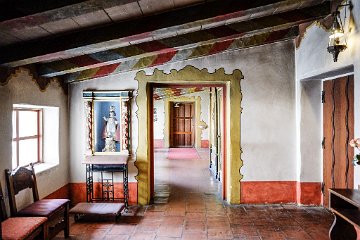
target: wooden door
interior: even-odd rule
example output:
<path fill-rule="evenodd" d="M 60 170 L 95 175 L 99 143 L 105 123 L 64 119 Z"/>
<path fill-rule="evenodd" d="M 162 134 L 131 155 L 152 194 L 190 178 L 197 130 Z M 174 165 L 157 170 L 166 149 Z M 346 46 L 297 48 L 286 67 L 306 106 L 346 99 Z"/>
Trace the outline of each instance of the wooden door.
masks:
<path fill-rule="evenodd" d="M 354 149 L 348 145 L 350 140 L 354 138 L 354 80 L 353 76 L 347 76 L 333 80 L 323 81 L 323 133 L 324 137 L 323 142 L 323 181 L 324 206 L 329 206 L 329 188 L 353 188 L 354 176 L 354 170 L 352 161 L 354 153 Z"/>
<path fill-rule="evenodd" d="M 171 120 L 170 133 L 170 147 L 194 147 L 194 103 L 170 103 L 170 116 Z"/>

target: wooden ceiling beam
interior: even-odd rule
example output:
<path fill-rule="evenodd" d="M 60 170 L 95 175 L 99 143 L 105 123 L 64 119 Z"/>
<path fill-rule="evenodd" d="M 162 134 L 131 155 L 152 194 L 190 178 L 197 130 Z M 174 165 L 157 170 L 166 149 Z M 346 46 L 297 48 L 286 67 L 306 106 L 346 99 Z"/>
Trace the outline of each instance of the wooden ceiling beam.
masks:
<path fill-rule="evenodd" d="M 125 72 L 171 63 L 179 62 L 193 59 L 212 55 L 228 51 L 232 51 L 240 49 L 268 44 L 286 40 L 293 39 L 299 34 L 299 27 L 291 27 L 293 28 L 284 29 L 270 32 L 266 32 L 244 37 L 233 39 L 228 39 L 213 43 L 185 49 L 179 50 L 172 49 L 165 52 L 160 53 L 137 59 L 128 60 L 120 63 L 110 64 L 102 67 L 90 69 L 74 73 L 68 74 L 63 76 L 65 83 L 69 83 L 87 80 Z"/>
<path fill-rule="evenodd" d="M 212 28 L 168 38 L 119 48 L 100 52 L 52 62 L 39 65 L 39 74 L 46 77 L 51 77 L 85 70 L 93 68 L 97 68 L 130 60 L 156 54 L 167 51 L 178 50 L 201 45 L 205 43 L 208 44 L 214 42 L 218 42 L 230 38 L 236 38 L 240 36 L 253 35 L 255 31 L 274 31 L 283 28 L 287 28 L 296 26 L 302 23 L 312 21 L 321 18 L 329 13 L 329 9 L 326 4 L 319 4 L 319 5 L 302 9 L 299 9 L 287 12 L 245 21 Z"/>
<path fill-rule="evenodd" d="M 79 31 L 52 37 L 6 46 L 0 48 L 0 65 L 9 67 L 13 67 L 40 62 L 58 60 L 115 48 L 121 46 L 160 39 L 176 35 L 199 30 L 201 28 L 209 28 L 230 23 L 236 21 L 241 21 L 262 16 L 270 15 L 276 12 L 280 12 L 316 4 L 316 2 L 322 2 L 322 0 L 315 0 L 311 1 L 301 0 L 297 1 L 291 0 L 222 0 L 220 1 L 206 2 L 206 4 L 201 4 L 135 20 L 127 21 L 108 25 L 97 28 L 86 29 Z"/>

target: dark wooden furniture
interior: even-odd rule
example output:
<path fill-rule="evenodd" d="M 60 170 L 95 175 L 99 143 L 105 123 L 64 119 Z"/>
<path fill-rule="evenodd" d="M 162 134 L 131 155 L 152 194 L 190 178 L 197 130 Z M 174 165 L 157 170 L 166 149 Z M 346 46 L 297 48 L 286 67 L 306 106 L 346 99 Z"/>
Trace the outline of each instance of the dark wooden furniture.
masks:
<path fill-rule="evenodd" d="M 87 202 L 102 201 L 109 201 L 121 200 L 124 202 L 126 210 L 128 207 L 128 195 L 129 197 L 128 188 L 128 154 L 122 154 L 120 155 L 98 156 L 86 156 L 84 161 L 81 163 L 86 164 L 86 183 L 87 193 L 86 198 Z M 123 174 L 123 198 L 115 197 L 115 193 L 114 182 L 113 174 L 118 172 Z M 94 180 L 94 172 L 99 172 L 101 175 L 101 197 L 96 197 L 94 194 Z M 108 179 L 104 179 L 103 174 L 105 172 L 111 173 L 112 178 Z"/>
<path fill-rule="evenodd" d="M 360 227 L 360 191 L 355 189 L 329 189 L 329 205 L 330 209 L 333 213 L 335 215 L 335 219 L 329 233 L 330 239 L 335 240 L 357 240 L 357 233 L 354 227 Z"/>
<path fill-rule="evenodd" d="M 82 163 L 86 165 L 86 201 L 88 202 L 79 203 L 69 211 L 74 215 L 75 222 L 81 218 L 91 217 L 96 219 L 111 217 L 116 221 L 121 214 L 121 211 L 125 208 L 126 212 L 128 208 L 128 154 L 121 154 L 117 155 L 97 156 L 86 156 L 84 161 Z M 123 197 L 115 197 L 116 193 L 114 183 L 114 173 L 122 173 L 123 177 Z M 97 172 L 101 174 L 101 189 L 100 196 L 95 196 L 94 189 L 94 173 Z M 112 178 L 104 178 L 104 173 L 110 173 Z M 115 203 L 115 201 L 122 201 L 125 203 Z"/>
<path fill-rule="evenodd" d="M 48 220 L 46 225 L 48 234 L 48 240 L 54 237 L 63 229 L 65 238 L 69 238 L 69 199 L 39 199 L 36 180 L 33 164 L 28 167 L 19 167 L 12 171 L 8 169 L 5 170 L 7 183 L 9 194 L 10 211 L 12 217 L 28 217 L 33 216 L 42 217 L 46 217 Z M 18 211 L 15 197 L 20 191 L 28 188 L 32 189 L 34 202 L 28 206 Z"/>
<path fill-rule="evenodd" d="M 47 217 L 24 217 L 8 218 L 6 212 L 3 194 L 1 184 L 0 185 L 0 239 L 23 239 L 25 240 L 40 239 L 44 240 L 47 239 L 47 233 L 46 229 Z"/>
<path fill-rule="evenodd" d="M 122 203 L 97 203 L 81 202 L 83 203 L 79 203 L 74 207 L 70 210 L 70 214 L 74 214 L 74 218 L 76 222 L 77 221 L 83 217 L 87 217 L 95 219 L 99 219 L 108 218 L 108 217 L 117 221 L 121 214 L 121 212 L 124 208 L 124 204 Z"/>

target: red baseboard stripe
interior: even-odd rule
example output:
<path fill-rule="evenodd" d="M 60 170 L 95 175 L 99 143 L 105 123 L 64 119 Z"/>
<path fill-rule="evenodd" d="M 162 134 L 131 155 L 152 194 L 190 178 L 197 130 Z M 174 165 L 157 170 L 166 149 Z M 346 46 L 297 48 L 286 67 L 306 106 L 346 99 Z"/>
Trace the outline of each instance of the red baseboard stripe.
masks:
<path fill-rule="evenodd" d="M 250 181 L 248 182 L 241 182 L 241 203 L 253 204 L 272 203 L 296 203 L 296 182 L 288 181 Z"/>
<path fill-rule="evenodd" d="M 209 148 L 209 140 L 201 140 L 201 148 Z"/>
<path fill-rule="evenodd" d="M 320 205 L 322 202 L 321 187 L 321 183 L 317 182 L 307 182 L 285 181 L 241 181 L 241 203 L 246 204 L 287 203 L 295 203 L 307 205 Z M 49 199 L 56 198 L 66 198 L 70 199 L 72 204 L 86 201 L 86 187 L 85 183 L 69 183 L 45 197 Z M 137 204 L 137 182 L 129 182 L 129 204 Z M 123 189 L 122 183 L 115 183 L 115 190 L 116 194 L 115 197 L 122 197 Z M 96 196 L 100 198 L 101 186 L 98 182 L 94 184 L 94 191 Z"/>
<path fill-rule="evenodd" d="M 298 188 L 297 190 L 298 194 L 297 201 L 299 204 L 310 205 L 321 205 L 322 201 L 321 187 L 321 183 L 319 182 L 298 182 L 297 184 Z"/>
<path fill-rule="evenodd" d="M 241 199 L 241 203 L 248 204 L 264 204 L 268 203 L 272 204 L 281 203 L 295 203 L 309 205 L 321 205 L 321 184 L 317 182 L 307 182 L 285 181 L 241 181 L 241 191 L 240 195 Z"/>
<path fill-rule="evenodd" d="M 48 199 L 61 198 L 67 198 L 71 200 L 71 204 L 74 205 L 80 202 L 85 202 L 86 200 L 86 184 L 84 183 L 70 183 L 52 193 L 46 197 L 44 197 Z M 129 204 L 137 204 L 137 183 L 135 182 L 129 182 Z M 121 183 L 115 183 L 115 198 L 118 198 L 123 197 L 123 184 Z M 94 186 L 94 193 L 96 197 L 100 197 L 101 191 L 101 183 L 95 181 Z"/>
<path fill-rule="evenodd" d="M 70 188 L 69 189 L 69 184 L 68 184 L 64 185 L 64 186 L 57 190 L 45 197 L 45 199 L 57 199 L 61 198 L 66 199 L 70 199 L 71 195 Z"/>

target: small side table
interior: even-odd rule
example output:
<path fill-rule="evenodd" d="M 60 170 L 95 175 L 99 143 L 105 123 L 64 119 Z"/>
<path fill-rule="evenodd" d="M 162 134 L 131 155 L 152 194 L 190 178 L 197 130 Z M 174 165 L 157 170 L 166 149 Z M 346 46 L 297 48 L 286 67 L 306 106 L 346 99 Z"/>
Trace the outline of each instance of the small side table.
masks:
<path fill-rule="evenodd" d="M 112 155 L 90 156 L 86 156 L 84 161 L 82 163 L 86 165 L 86 202 L 123 200 L 126 207 L 124 208 L 128 209 L 128 199 L 129 195 L 128 191 L 128 155 L 123 154 L 121 155 Z M 114 174 L 118 172 L 123 173 L 123 184 L 124 198 L 115 198 Z M 100 198 L 94 196 L 94 172 L 100 172 L 101 176 L 102 191 L 102 195 Z M 111 179 L 104 179 L 103 174 L 105 172 L 111 173 Z"/>

